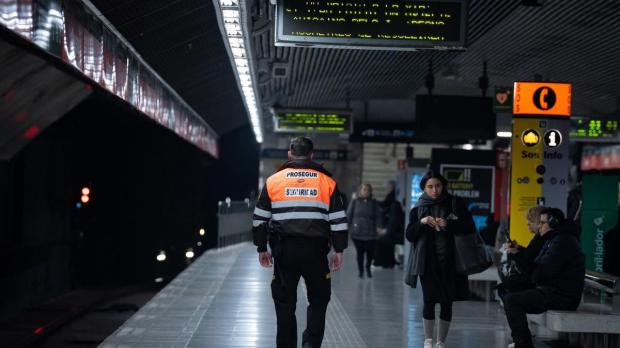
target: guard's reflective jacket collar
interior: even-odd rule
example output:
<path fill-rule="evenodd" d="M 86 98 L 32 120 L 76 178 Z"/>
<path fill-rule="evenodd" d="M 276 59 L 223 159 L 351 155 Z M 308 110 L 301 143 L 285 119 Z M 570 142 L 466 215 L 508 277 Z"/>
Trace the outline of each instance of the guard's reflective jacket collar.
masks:
<path fill-rule="evenodd" d="M 295 160 L 289 160 L 279 167 L 277 171 L 281 171 L 281 170 L 289 168 L 298 169 L 311 169 L 316 170 L 332 178 L 332 174 L 328 171 L 321 165 L 308 159 L 297 159 Z"/>

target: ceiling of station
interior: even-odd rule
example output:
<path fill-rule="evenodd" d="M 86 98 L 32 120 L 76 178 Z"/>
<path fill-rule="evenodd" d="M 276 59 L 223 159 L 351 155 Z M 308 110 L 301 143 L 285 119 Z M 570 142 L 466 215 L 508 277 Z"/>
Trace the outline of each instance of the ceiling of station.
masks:
<path fill-rule="evenodd" d="M 272 123 L 268 108 L 274 105 L 285 107 L 326 107 L 343 106 L 348 98 L 353 104 L 371 100 L 412 98 L 419 93 L 427 93 L 424 85 L 429 60 L 433 61 L 435 76 L 435 94 L 479 95 L 478 82 L 484 61 L 488 61 L 489 95 L 493 93 L 493 86 L 508 86 L 517 80 L 533 80 L 537 74 L 545 80 L 573 83 L 573 114 L 606 113 L 620 113 L 620 63 L 620 2 L 612 0 L 541 0 L 543 7 L 524 6 L 522 0 L 469 0 L 468 42 L 466 51 L 400 51 L 294 47 L 275 47 L 274 42 L 274 7 L 269 0 L 246 0 L 246 9 L 251 15 L 253 49 L 258 95 L 262 105 L 265 131 L 271 133 Z M 98 8 L 134 46 L 151 66 L 220 134 L 249 123 L 217 22 L 212 1 L 184 0 L 93 0 Z M 273 67 L 283 65 L 289 69 L 287 77 L 273 77 Z M 409 113 L 385 109 L 386 113 L 398 113 L 406 118 Z M 384 103 L 397 107 L 400 103 Z"/>
<path fill-rule="evenodd" d="M 248 119 L 235 78 L 216 18 L 213 2 L 208 0 L 91 0 L 102 13 L 132 45 L 152 68 L 170 84 L 188 104 L 192 106 L 220 136 L 249 123 Z"/>

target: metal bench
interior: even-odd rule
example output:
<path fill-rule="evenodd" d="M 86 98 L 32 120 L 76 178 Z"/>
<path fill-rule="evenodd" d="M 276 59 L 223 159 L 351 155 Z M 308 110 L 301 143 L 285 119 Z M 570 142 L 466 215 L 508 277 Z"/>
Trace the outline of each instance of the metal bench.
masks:
<path fill-rule="evenodd" d="M 590 271 L 586 271 L 585 286 L 590 289 L 599 291 L 600 295 L 604 294 L 611 297 L 611 310 L 609 314 L 620 314 L 620 293 L 620 277 L 615 276 L 605 273 Z"/>
<path fill-rule="evenodd" d="M 536 315 L 528 315 L 529 320 L 549 330 L 566 336 L 571 345 L 586 348 L 594 347 L 601 348 L 620 348 L 620 295 L 620 278 L 609 274 L 587 271 L 585 279 L 585 285 L 587 290 L 598 292 L 600 298 L 607 296 L 611 297 L 611 304 L 605 303 L 594 303 L 582 301 L 582 303 L 576 311 L 564 311 L 552 310 Z"/>
<path fill-rule="evenodd" d="M 496 300 L 494 291 L 496 284 L 500 281 L 498 272 L 497 267 L 493 266 L 480 273 L 475 274 L 468 276 L 469 284 L 470 291 L 476 296 L 480 298 L 485 301 L 492 301 Z"/>

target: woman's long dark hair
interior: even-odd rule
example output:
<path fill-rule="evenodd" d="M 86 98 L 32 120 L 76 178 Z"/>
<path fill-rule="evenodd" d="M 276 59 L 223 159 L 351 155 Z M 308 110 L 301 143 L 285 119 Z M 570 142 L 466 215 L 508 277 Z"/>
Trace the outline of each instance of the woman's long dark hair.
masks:
<path fill-rule="evenodd" d="M 447 190 L 447 186 L 448 182 L 447 181 L 441 174 L 436 172 L 432 170 L 429 170 L 422 178 L 420 182 L 420 187 L 422 191 L 424 191 L 426 184 L 428 180 L 434 178 L 439 180 L 442 184 L 444 192 Z"/>

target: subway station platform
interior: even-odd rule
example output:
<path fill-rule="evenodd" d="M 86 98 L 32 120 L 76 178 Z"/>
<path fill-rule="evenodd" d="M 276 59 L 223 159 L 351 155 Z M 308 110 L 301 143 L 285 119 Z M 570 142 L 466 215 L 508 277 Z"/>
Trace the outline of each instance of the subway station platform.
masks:
<path fill-rule="evenodd" d="M 260 267 L 255 249 L 250 243 L 206 252 L 142 308 L 100 346 L 104 348 L 149 347 L 275 347 L 276 321 L 269 285 L 273 270 Z M 323 348 L 423 347 L 421 290 L 408 288 L 402 281 L 402 270 L 375 268 L 372 279 L 357 277 L 354 248 L 345 250 L 345 262 L 343 268 L 332 277 L 332 299 L 329 303 Z M 497 302 L 467 301 L 454 303 L 452 328 L 447 341 L 447 347 L 506 347 L 511 341 L 504 313 Z M 304 286 L 299 282 L 297 316 L 299 337 L 305 326 L 306 299 Z"/>

